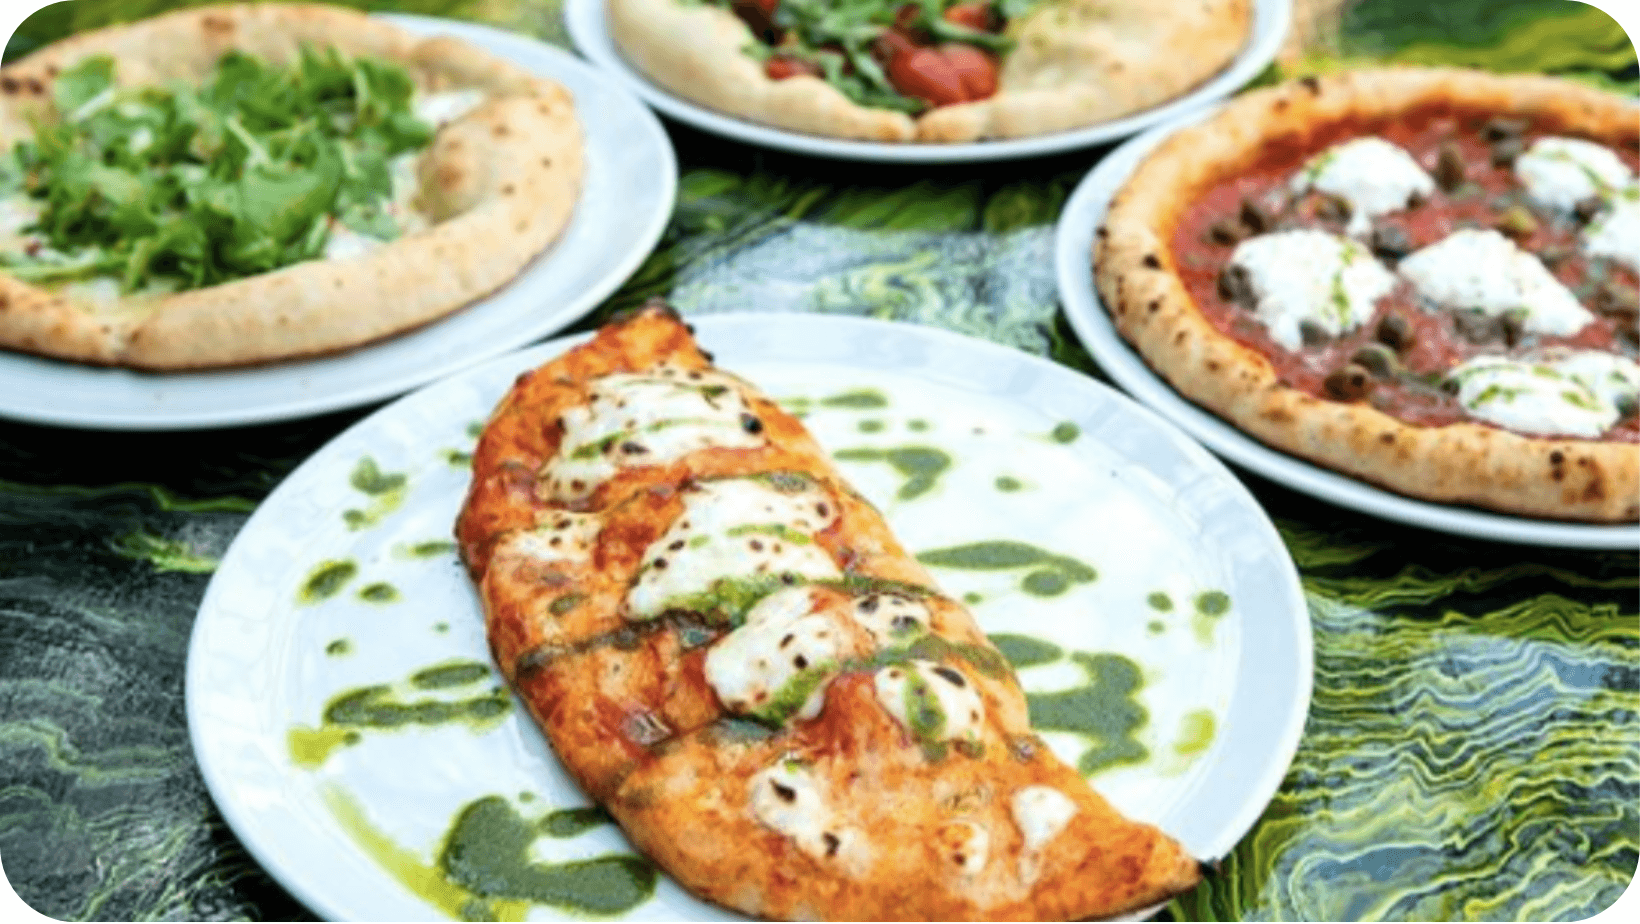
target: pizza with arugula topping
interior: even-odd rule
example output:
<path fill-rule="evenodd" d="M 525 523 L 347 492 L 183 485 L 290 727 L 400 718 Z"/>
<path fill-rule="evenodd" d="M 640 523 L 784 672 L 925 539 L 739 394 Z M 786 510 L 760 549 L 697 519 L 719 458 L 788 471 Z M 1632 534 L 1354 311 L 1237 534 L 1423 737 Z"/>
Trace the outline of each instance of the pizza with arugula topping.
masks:
<path fill-rule="evenodd" d="M 1091 125 L 1138 111 L 1181 95 L 1223 69 L 1242 48 L 1251 28 L 1251 0 L 1206 0 L 1161 4 L 1131 0 L 711 0 L 609 0 L 610 33 L 624 56 L 658 85 L 693 101 L 748 120 L 813 134 L 871 141 L 957 142 L 1036 135 Z"/>
<path fill-rule="evenodd" d="M 1616 523 L 1640 519 L 1640 295 L 1640 105 L 1564 79 L 1436 69 L 1403 69 L 1314 78 L 1244 95 L 1210 118 L 1173 135 L 1148 156 L 1114 198 L 1094 244 L 1097 289 L 1121 332 L 1177 390 L 1272 446 L 1414 497 L 1552 519 Z"/>
<path fill-rule="evenodd" d="M 417 327 L 458 309 L 504 285 L 558 237 L 573 211 L 582 172 L 581 132 L 565 89 L 463 42 L 446 37 L 423 38 L 353 11 L 325 6 L 268 4 L 201 8 L 70 37 L 0 70 L 0 346 L 74 361 L 161 370 L 243 365 L 350 348 Z"/>
<path fill-rule="evenodd" d="M 662 304 L 606 324 L 591 340 L 521 377 L 488 420 L 473 457 L 473 481 L 455 529 L 463 560 L 478 588 L 494 658 L 574 778 L 664 870 L 700 897 L 760 918 L 847 920 L 1070 920 L 1112 916 L 1158 903 L 1196 885 L 1199 864 L 1161 830 L 1123 818 L 1030 730 L 1026 701 L 1010 666 L 960 602 L 942 593 L 869 503 L 846 484 L 801 423 L 747 382 L 712 366 L 682 321 Z"/>

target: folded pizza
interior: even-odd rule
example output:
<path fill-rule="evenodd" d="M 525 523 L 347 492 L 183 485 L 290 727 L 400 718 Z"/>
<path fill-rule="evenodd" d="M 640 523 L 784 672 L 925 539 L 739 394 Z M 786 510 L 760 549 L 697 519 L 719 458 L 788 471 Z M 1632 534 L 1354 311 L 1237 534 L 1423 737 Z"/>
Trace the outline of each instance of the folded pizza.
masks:
<path fill-rule="evenodd" d="M 473 482 L 456 527 L 462 557 L 479 589 L 494 658 L 573 776 L 617 820 L 635 844 L 696 895 L 753 916 L 787 919 L 1071 919 L 1112 916 L 1161 902 L 1195 885 L 1200 865 L 1159 829 L 1123 818 L 1032 733 L 1022 692 L 1010 666 L 960 603 L 942 594 L 869 503 L 848 486 L 801 424 L 748 383 L 715 367 L 674 313 L 655 303 L 598 331 L 591 341 L 520 377 L 489 420 L 475 452 Z"/>
<path fill-rule="evenodd" d="M 0 69 L 0 347 L 86 363 L 166 370 L 243 365 L 342 350 L 400 333 L 445 316 L 503 286 L 557 239 L 573 215 L 582 173 L 582 134 L 566 89 L 469 43 L 446 36 L 423 37 L 354 10 L 320 5 L 267 3 L 196 8 L 72 36 Z"/>
<path fill-rule="evenodd" d="M 688 99 L 752 121 L 820 135 L 875 141 L 957 142 L 1044 134 L 1111 120 L 1178 97 L 1222 70 L 1243 46 L 1250 31 L 1252 0 L 1197 0 L 1184 4 L 1159 4 L 1135 0 L 704 0 L 609 0 L 609 30 L 623 55 L 657 84 Z"/>

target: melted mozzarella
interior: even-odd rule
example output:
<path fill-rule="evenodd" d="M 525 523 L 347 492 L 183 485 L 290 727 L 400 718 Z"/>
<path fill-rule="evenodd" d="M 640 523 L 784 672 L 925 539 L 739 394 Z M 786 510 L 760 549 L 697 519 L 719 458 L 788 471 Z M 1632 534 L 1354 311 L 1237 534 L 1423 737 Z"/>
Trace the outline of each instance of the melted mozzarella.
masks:
<path fill-rule="evenodd" d="M 1303 345 L 1300 324 L 1308 319 L 1333 336 L 1360 326 L 1373 316 L 1375 301 L 1394 289 L 1394 276 L 1357 243 L 1317 230 L 1292 230 L 1250 238 L 1237 246 L 1229 262 L 1245 270 L 1255 298 L 1254 311 L 1276 341 L 1293 350 Z"/>
<path fill-rule="evenodd" d="M 1574 295 L 1550 273 L 1536 256 L 1522 250 L 1496 230 L 1461 229 L 1436 243 L 1415 252 L 1401 261 L 1397 269 L 1424 297 L 1444 307 L 1459 310 L 1477 309 L 1492 317 L 1516 310 L 1524 311 L 1523 328 L 1529 332 L 1556 335 L 1572 335 L 1593 320 L 1593 315 L 1581 306 Z"/>
<path fill-rule="evenodd" d="M 1364 137 L 1334 146 L 1311 160 L 1292 180 L 1294 190 L 1301 193 L 1311 189 L 1342 198 L 1351 204 L 1351 215 L 1347 227 L 1348 234 L 1359 236 L 1370 230 L 1372 217 L 1407 208 L 1413 197 L 1427 197 L 1435 190 L 1434 180 L 1407 151 L 1381 138 Z"/>
<path fill-rule="evenodd" d="M 482 90 L 469 89 L 463 90 L 438 92 L 416 97 L 412 104 L 416 117 L 438 128 L 466 114 L 483 102 L 486 94 Z"/>
<path fill-rule="evenodd" d="M 844 655 L 846 636 L 830 615 L 814 611 L 811 591 L 794 586 L 763 597 L 747 614 L 745 623 L 721 639 L 705 656 L 705 677 L 728 711 L 782 721 L 795 712 L 796 717 L 807 720 L 818 715 L 823 705 L 825 687 Z"/>
<path fill-rule="evenodd" d="M 1634 176 L 1612 149 L 1581 139 L 1558 137 L 1544 137 L 1538 139 L 1515 160 L 1514 170 L 1529 197 L 1546 207 L 1564 212 L 1571 212 L 1578 202 L 1592 196 L 1604 197 L 1634 181 Z"/>
<path fill-rule="evenodd" d="M 869 632 L 876 644 L 881 647 L 902 643 L 928 631 L 931 615 L 926 603 L 903 594 L 888 592 L 865 594 L 854 599 L 852 614 L 854 621 Z"/>
<path fill-rule="evenodd" d="M 915 659 L 904 665 L 896 665 L 879 669 L 874 678 L 875 693 L 883 708 L 917 738 L 932 740 L 972 739 L 977 737 L 983 724 L 984 703 L 977 689 L 961 672 L 952 667 L 927 660 Z"/>
<path fill-rule="evenodd" d="M 1613 197 L 1607 209 L 1592 220 L 1582 233 L 1582 240 L 1589 255 L 1610 258 L 1640 273 L 1640 186 L 1629 186 Z"/>
<path fill-rule="evenodd" d="M 1036 785 L 1022 788 L 1015 792 L 1011 800 L 1012 816 L 1023 837 L 1025 853 L 1036 852 L 1063 831 L 1077 811 L 1075 803 L 1060 791 L 1048 786 Z"/>
<path fill-rule="evenodd" d="M 522 556 L 544 562 L 583 562 L 589 559 L 602 525 L 602 519 L 594 514 L 554 511 L 547 514 L 535 528 L 514 533 L 505 540 L 498 552 Z"/>
<path fill-rule="evenodd" d="M 1509 429 L 1526 433 L 1595 438 L 1620 418 L 1619 402 L 1633 401 L 1640 387 L 1640 366 L 1624 358 L 1599 351 L 1579 351 L 1554 359 L 1530 362 L 1495 356 L 1474 357 L 1452 370 L 1448 378 L 1458 385 L 1458 400 L 1475 417 Z"/>
<path fill-rule="evenodd" d="M 793 581 L 834 579 L 842 575 L 828 553 L 813 542 L 813 534 L 828 527 L 837 517 L 837 504 L 823 489 L 808 483 L 782 491 L 761 478 L 744 478 L 702 482 L 683 491 L 684 510 L 664 535 L 646 550 L 636 583 L 626 599 L 630 618 L 651 618 L 701 595 L 712 593 L 715 581 L 787 578 Z"/>
<path fill-rule="evenodd" d="M 818 859 L 841 857 L 846 859 L 861 852 L 862 844 L 857 832 L 839 825 L 812 770 L 798 761 L 786 758 L 753 776 L 749 783 L 751 812 L 759 822 L 790 839 L 804 852 Z"/>
<path fill-rule="evenodd" d="M 754 448 L 766 444 L 765 436 L 748 431 L 747 420 L 755 420 L 736 380 L 723 373 L 665 368 L 642 374 L 616 373 L 594 381 L 589 403 L 568 409 L 562 416 L 564 430 L 558 453 L 546 463 L 542 473 L 552 500 L 567 503 L 581 501 L 624 467 L 664 463 L 701 449 L 716 447 Z"/>

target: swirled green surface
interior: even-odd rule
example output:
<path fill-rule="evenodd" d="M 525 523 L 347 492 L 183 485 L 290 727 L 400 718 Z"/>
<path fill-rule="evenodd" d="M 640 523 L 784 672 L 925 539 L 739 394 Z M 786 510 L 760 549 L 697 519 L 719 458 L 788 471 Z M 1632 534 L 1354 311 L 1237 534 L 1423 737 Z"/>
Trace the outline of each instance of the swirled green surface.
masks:
<path fill-rule="evenodd" d="M 1575 920 L 1606 908 L 1634 877 L 1640 845 L 1640 570 L 1634 553 L 1556 552 L 1449 538 L 1353 515 L 1249 476 L 1255 495 L 1272 510 L 1303 577 L 1316 633 L 1315 691 L 1309 724 L 1290 772 L 1263 817 L 1202 887 L 1165 912 L 1198 919 Z M 10 884 L 37 910 L 60 919 L 303 919 L 308 915 L 250 860 L 210 804 L 188 747 L 181 682 L 189 628 L 213 566 L 256 503 L 298 463 L 364 410 L 290 424 L 191 434 L 84 433 L 0 422 L 0 852 Z M 658 293 L 693 314 L 748 309 L 868 314 L 974 333 L 1094 372 L 1057 308 L 1051 264 L 1052 226 L 1067 193 L 1100 151 L 996 167 L 870 168 L 754 151 L 671 126 L 684 168 L 679 204 L 660 248 L 583 326 Z M 1597 10 L 1560 0 L 1509 3 L 1360 0 L 1343 22 L 1346 56 L 1560 70 L 1623 87 L 1635 84 L 1634 52 Z M 77 0 L 42 10 L 7 46 L 11 56 L 75 30 L 177 6 L 169 0 Z M 397 8 L 472 19 L 563 41 L 555 0 L 410 0 Z M 356 506 L 363 521 L 387 493 L 361 490 Z M 361 482 L 390 492 L 379 471 Z"/>

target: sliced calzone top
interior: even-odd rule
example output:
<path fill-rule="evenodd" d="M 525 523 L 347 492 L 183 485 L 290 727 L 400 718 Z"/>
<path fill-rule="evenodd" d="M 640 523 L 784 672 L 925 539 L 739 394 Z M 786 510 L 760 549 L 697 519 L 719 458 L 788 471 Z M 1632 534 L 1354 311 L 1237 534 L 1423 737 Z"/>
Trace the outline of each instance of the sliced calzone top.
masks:
<path fill-rule="evenodd" d="M 750 385 L 714 369 L 673 313 L 654 305 L 601 329 L 590 342 L 522 377 L 491 418 L 475 452 L 473 486 L 456 527 L 463 558 L 479 586 L 494 656 L 574 777 L 668 873 L 701 897 L 755 916 L 790 919 L 1072 919 L 1113 916 L 1162 901 L 1195 885 L 1200 865 L 1158 829 L 1122 818 L 1031 732 L 1023 694 L 1010 667 L 961 604 L 941 594 L 920 565 L 900 547 L 875 509 L 846 485 L 800 424 Z"/>

